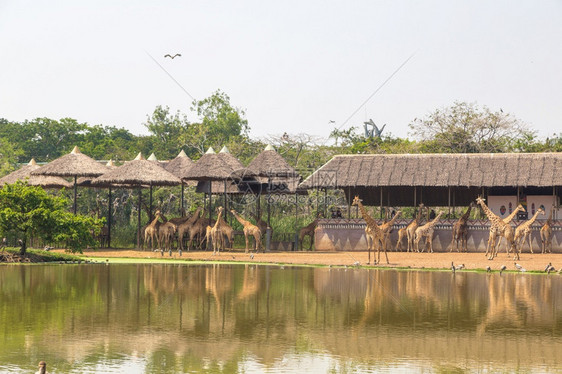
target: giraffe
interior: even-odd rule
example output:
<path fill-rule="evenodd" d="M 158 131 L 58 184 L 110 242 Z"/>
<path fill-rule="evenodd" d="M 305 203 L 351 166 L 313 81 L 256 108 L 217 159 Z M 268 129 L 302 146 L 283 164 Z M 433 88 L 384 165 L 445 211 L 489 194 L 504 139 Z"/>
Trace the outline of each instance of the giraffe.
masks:
<path fill-rule="evenodd" d="M 254 237 L 254 245 L 256 253 L 262 246 L 261 241 L 261 230 L 255 225 L 248 221 L 244 219 L 232 208 L 231 212 L 238 221 L 239 223 L 243 225 L 243 230 L 245 238 L 246 245 L 245 249 L 245 253 L 248 253 L 248 238 L 250 235 Z"/>
<path fill-rule="evenodd" d="M 402 251 L 402 243 L 404 238 L 407 238 L 407 227 L 403 227 L 398 230 L 398 239 L 396 244 L 395 251 L 399 251 L 398 250 Z"/>
<path fill-rule="evenodd" d="M 385 256 L 388 265 L 389 262 L 385 246 L 384 245 L 384 233 L 377 224 L 375 220 L 370 216 L 361 202 L 360 197 L 356 195 L 351 205 L 356 205 L 360 209 L 362 216 L 366 223 L 365 233 L 367 239 L 369 254 L 369 263 L 370 261 L 370 254 L 371 246 L 377 246 L 378 257 L 378 263 L 380 263 L 380 257 L 381 247 L 384 251 Z M 375 259 L 373 264 L 377 264 L 377 260 Z"/>
<path fill-rule="evenodd" d="M 390 241 L 390 234 L 392 230 L 394 224 L 396 220 L 400 215 L 402 213 L 400 210 L 387 222 L 383 223 L 380 227 L 384 234 L 384 241 L 385 247 Z"/>
<path fill-rule="evenodd" d="M 177 228 L 178 236 L 178 248 L 183 251 L 183 239 L 186 233 L 189 233 L 190 228 L 192 228 L 195 223 L 199 218 L 202 207 L 198 207 L 194 214 L 187 219 L 187 220 L 182 223 L 179 224 Z M 190 240 L 189 244 L 191 244 L 191 240 L 192 238 L 190 236 Z M 186 248 L 189 249 L 189 246 Z"/>
<path fill-rule="evenodd" d="M 547 253 L 545 252 L 552 253 L 552 218 L 554 209 L 553 205 L 550 210 L 549 215 L 546 221 L 540 230 L 540 234 L 542 246 L 542 250 L 541 253 Z"/>
<path fill-rule="evenodd" d="M 491 251 L 490 255 L 488 259 L 493 260 L 497 256 L 496 237 L 498 235 L 505 237 L 507 241 L 506 251 L 508 255 L 511 247 L 514 251 L 515 255 L 514 260 L 519 259 L 519 255 L 515 248 L 514 236 L 513 229 L 510 224 L 505 222 L 499 217 L 492 212 L 485 203 L 483 198 L 479 196 L 476 200 L 476 203 L 480 205 L 484 211 L 491 223 L 489 240 L 492 239 L 491 246 Z"/>
<path fill-rule="evenodd" d="M 221 224 L 222 216 L 224 209 L 222 206 L 218 206 L 218 216 L 214 226 L 209 230 L 207 226 L 207 238 L 209 233 L 212 240 L 213 254 L 219 254 L 221 247 L 224 249 L 224 241 L 223 234 L 221 230 Z M 207 241 L 208 243 L 208 238 Z"/>
<path fill-rule="evenodd" d="M 159 220 L 160 216 L 160 212 L 158 209 L 155 213 L 155 218 L 152 220 L 150 224 L 145 227 L 144 234 L 144 240 L 145 246 L 150 238 L 151 246 L 151 250 L 154 250 L 154 240 L 158 238 L 158 229 L 160 224 Z"/>
<path fill-rule="evenodd" d="M 407 252 L 413 252 L 414 250 L 414 242 L 415 232 L 416 230 L 419 226 L 421 222 L 422 217 L 422 213 L 424 206 L 423 202 L 419 206 L 418 212 L 415 219 L 406 227 L 407 238 L 408 244 L 407 248 Z"/>
<path fill-rule="evenodd" d="M 531 254 L 534 253 L 532 248 L 531 239 L 531 226 L 536 220 L 539 214 L 545 214 L 543 209 L 539 208 L 531 218 L 525 222 L 516 227 L 514 235 L 514 240 L 519 246 L 519 253 L 521 253 L 522 247 L 526 239 L 528 239 Z"/>
<path fill-rule="evenodd" d="M 453 250 L 453 244 L 456 240 L 456 246 L 457 252 L 460 252 L 459 247 L 459 239 L 461 242 L 461 248 L 467 253 L 467 245 L 468 229 L 467 222 L 470 215 L 471 210 L 475 203 L 471 202 L 467 210 L 452 227 L 452 240 L 450 246 L 451 247 L 450 252 L 454 251 Z"/>
<path fill-rule="evenodd" d="M 519 212 L 525 211 L 525 209 L 522 204 L 518 204 L 518 205 L 515 210 L 506 217 L 502 219 L 502 221 L 508 224 L 510 224 L 517 214 Z M 492 241 L 497 239 L 497 236 L 500 236 L 500 238 L 496 244 L 496 246 L 499 246 L 502 238 L 499 232 L 495 232 L 496 237 L 492 238 L 493 234 L 491 230 L 490 233 L 487 246 L 486 255 L 487 257 L 488 253 L 490 244 Z"/>
<path fill-rule="evenodd" d="M 250 213 L 254 218 L 256 221 L 256 225 L 259 228 L 262 235 L 266 232 L 267 228 L 267 223 L 261 219 L 261 214 Z"/>
<path fill-rule="evenodd" d="M 424 236 L 426 239 L 426 247 L 429 243 L 429 252 L 433 253 L 433 248 L 432 243 L 433 239 L 434 227 L 437 222 L 440 218 L 443 213 L 444 212 L 440 211 L 435 218 L 431 221 L 419 227 L 415 230 L 414 241 L 416 251 L 419 252 L 419 243 Z"/>
<path fill-rule="evenodd" d="M 164 215 L 160 214 L 160 218 L 162 218 L 164 222 L 160 223 L 160 224 L 157 230 L 158 238 L 158 247 L 161 249 L 162 255 L 164 250 L 169 250 L 171 255 L 172 246 L 172 241 L 174 236 L 176 232 L 177 226 L 173 223 L 167 220 Z"/>
<path fill-rule="evenodd" d="M 299 241 L 301 249 L 303 249 L 303 241 L 306 236 L 309 236 L 310 240 L 310 244 L 309 251 L 310 249 L 311 251 L 314 240 L 314 236 L 316 227 L 318 223 L 318 218 L 317 218 L 306 226 L 301 228 L 299 231 Z"/>

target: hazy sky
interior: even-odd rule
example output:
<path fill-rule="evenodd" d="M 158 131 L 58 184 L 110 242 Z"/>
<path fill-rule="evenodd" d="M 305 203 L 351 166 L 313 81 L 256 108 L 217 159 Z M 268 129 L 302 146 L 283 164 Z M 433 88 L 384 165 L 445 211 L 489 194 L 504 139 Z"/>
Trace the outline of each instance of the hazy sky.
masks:
<path fill-rule="evenodd" d="M 136 134 L 145 134 L 144 121 L 157 105 L 167 105 L 173 110 L 189 111 L 191 99 L 148 55 L 152 55 L 194 98 L 201 99 L 220 89 L 229 95 L 234 106 L 245 109 L 253 138 L 274 134 L 303 132 L 326 137 L 335 126 L 345 129 L 371 118 L 396 136 L 407 137 L 410 120 L 459 101 L 473 102 L 510 113 L 527 123 L 543 137 L 562 131 L 562 1 L 311 1 L 215 0 L 193 1 L 0 1 L 0 116 L 15 121 L 44 117 L 54 118 L 71 117 L 83 122 L 124 127 Z M 362 108 L 344 125 L 345 120 L 413 53 L 411 60 Z M 171 60 L 163 56 L 168 53 L 181 53 L 182 57 Z"/>

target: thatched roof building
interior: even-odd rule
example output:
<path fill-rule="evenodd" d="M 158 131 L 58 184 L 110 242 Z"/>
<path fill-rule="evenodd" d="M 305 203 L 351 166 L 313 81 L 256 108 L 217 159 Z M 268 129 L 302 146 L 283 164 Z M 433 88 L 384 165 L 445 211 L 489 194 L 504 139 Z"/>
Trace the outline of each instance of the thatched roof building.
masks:
<path fill-rule="evenodd" d="M 266 148 L 251 161 L 247 168 L 248 172 L 252 175 L 255 175 L 257 180 L 264 185 L 269 184 L 271 185 L 271 192 L 295 192 L 297 186 L 300 180 L 300 177 L 293 167 L 291 167 L 283 157 L 269 144 Z"/>
<path fill-rule="evenodd" d="M 179 185 L 182 181 L 177 177 L 169 172 L 155 162 L 146 160 L 140 153 L 134 160 L 126 162 L 124 164 L 109 171 L 92 181 L 92 186 L 101 185 L 113 185 L 117 184 L 127 186 L 168 186 Z"/>
<path fill-rule="evenodd" d="M 6 184 L 12 184 L 19 180 L 23 181 L 27 181 L 30 186 L 40 186 L 46 188 L 72 188 L 73 184 L 69 182 L 61 177 L 37 175 L 31 175 L 31 172 L 41 168 L 36 162 L 35 159 L 31 159 L 29 163 L 23 166 L 19 169 L 1 178 L 0 179 L 0 187 Z"/>
<path fill-rule="evenodd" d="M 108 171 L 108 168 L 97 161 L 81 153 L 79 149 L 75 146 L 71 153 L 62 156 L 54 160 L 32 172 L 32 175 L 45 175 L 67 177 L 92 177 L 99 176 Z"/>
<path fill-rule="evenodd" d="M 553 187 L 562 186 L 562 153 L 517 153 L 497 154 L 399 154 L 339 155 L 334 157 L 300 184 L 299 188 L 309 189 L 320 188 L 340 188 L 349 193 L 366 196 L 371 205 L 381 204 L 380 195 L 385 205 L 413 205 L 413 197 L 417 193 L 417 202 L 422 201 L 434 205 L 447 205 L 450 199 L 449 191 L 452 187 L 457 205 L 466 204 L 484 190 L 512 193 L 516 188 L 526 188 L 530 193 L 545 194 L 553 194 Z"/>
<path fill-rule="evenodd" d="M 212 148 L 209 148 L 205 154 L 198 160 L 195 163 L 182 177 L 182 179 L 189 180 L 198 180 L 202 181 L 207 180 L 223 181 L 232 177 L 234 170 L 220 157 L 216 154 Z"/>
<path fill-rule="evenodd" d="M 166 170 L 180 178 L 184 174 L 192 167 L 194 163 L 186 154 L 182 149 L 181 152 L 173 159 L 169 161 L 165 164 L 163 166 Z"/>

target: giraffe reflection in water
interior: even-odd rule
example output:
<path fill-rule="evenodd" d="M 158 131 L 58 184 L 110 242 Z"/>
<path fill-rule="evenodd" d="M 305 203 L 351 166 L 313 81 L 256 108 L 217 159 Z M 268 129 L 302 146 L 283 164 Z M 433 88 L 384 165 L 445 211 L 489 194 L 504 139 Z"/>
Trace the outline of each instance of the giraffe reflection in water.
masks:
<path fill-rule="evenodd" d="M 100 357 L 110 361 L 115 357 L 145 357 L 157 367 L 166 360 L 180 366 L 182 371 L 201 371 L 206 362 L 234 365 L 241 372 L 248 357 L 271 368 L 294 354 L 297 361 L 305 354 L 313 356 L 318 352 L 341 360 L 367 366 L 413 359 L 417 368 L 437 370 L 442 363 L 474 362 L 481 368 L 505 368 L 508 372 L 523 362 L 528 371 L 541 370 L 541 365 L 556 366 L 562 358 L 562 277 L 514 273 L 494 274 L 407 271 L 349 268 L 316 268 L 220 264 L 198 265 L 113 265 L 107 266 L 46 266 L 5 268 L 0 274 L 0 302 L 5 310 L 0 315 L 5 337 L 0 361 L 26 367 L 25 352 L 35 351 L 40 347 L 54 369 L 65 363 L 82 363 L 87 366 Z M 30 315 L 37 305 L 45 306 L 37 316 Z"/>

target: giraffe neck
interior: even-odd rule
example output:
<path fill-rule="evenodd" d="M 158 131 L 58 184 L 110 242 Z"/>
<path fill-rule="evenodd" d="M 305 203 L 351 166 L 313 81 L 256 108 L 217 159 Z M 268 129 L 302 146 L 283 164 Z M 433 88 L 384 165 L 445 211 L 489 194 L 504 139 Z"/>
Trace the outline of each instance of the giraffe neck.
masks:
<path fill-rule="evenodd" d="M 545 223 L 545 224 L 549 224 L 550 226 L 552 219 L 554 207 L 553 206 L 550 210 L 549 215 L 546 222 Z"/>
<path fill-rule="evenodd" d="M 251 224 L 250 222 L 243 219 L 237 212 L 233 211 L 232 213 L 233 213 L 235 217 L 239 222 L 241 224 L 245 227 Z"/>
<path fill-rule="evenodd" d="M 214 227 L 217 228 L 220 226 L 222 218 L 222 210 L 220 210 Z"/>
<path fill-rule="evenodd" d="M 401 211 L 398 211 L 391 220 L 387 222 L 387 225 L 390 226 L 394 225 L 394 223 L 398 218 L 401 213 Z"/>
<path fill-rule="evenodd" d="M 478 201 L 478 202 L 484 211 L 489 220 L 494 224 L 497 224 L 500 220 L 498 216 L 493 213 L 483 201 Z"/>
<path fill-rule="evenodd" d="M 363 218 L 370 227 L 377 227 L 378 229 L 378 226 L 376 222 L 368 213 L 361 202 L 357 202 L 359 203 L 357 204 L 361 212 Z"/>
<path fill-rule="evenodd" d="M 460 219 L 466 221 L 468 218 L 470 214 L 472 206 L 470 204 L 467 210 L 463 215 Z"/>
<path fill-rule="evenodd" d="M 421 205 L 418 210 L 418 212 L 415 220 L 418 225 L 420 221 L 423 208 Z"/>
<path fill-rule="evenodd" d="M 539 210 L 537 210 L 533 216 L 526 222 L 527 226 L 531 226 L 534 223 L 541 211 Z"/>
<path fill-rule="evenodd" d="M 517 214 L 520 211 L 519 206 L 517 206 L 515 210 L 509 215 L 504 219 L 504 222 L 511 222 Z"/>
<path fill-rule="evenodd" d="M 444 212 L 440 212 L 432 221 L 428 223 L 429 227 L 433 227 L 437 222 L 440 218 L 440 217 L 443 213 Z"/>
<path fill-rule="evenodd" d="M 187 222 L 190 224 L 192 224 L 198 220 L 201 208 L 202 207 L 198 207 L 195 213 L 189 218 Z"/>

